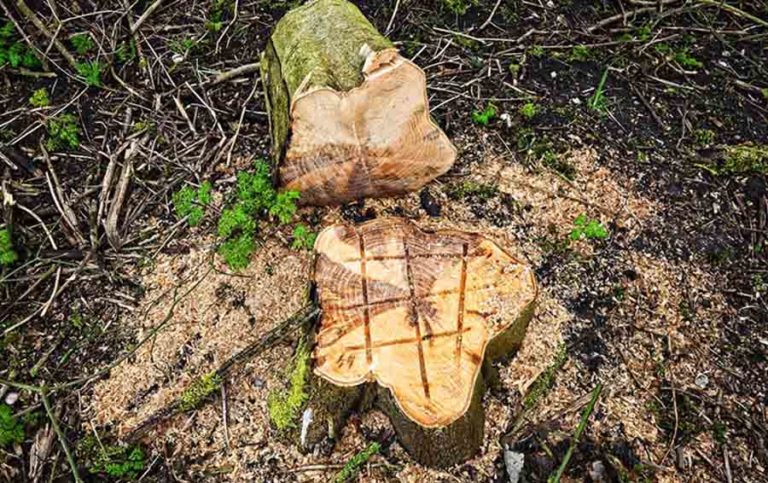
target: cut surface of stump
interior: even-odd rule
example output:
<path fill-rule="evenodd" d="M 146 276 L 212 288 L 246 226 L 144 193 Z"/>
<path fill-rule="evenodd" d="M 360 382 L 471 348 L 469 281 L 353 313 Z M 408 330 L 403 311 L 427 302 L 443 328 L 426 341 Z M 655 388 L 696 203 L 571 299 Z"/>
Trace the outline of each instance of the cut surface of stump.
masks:
<path fill-rule="evenodd" d="M 463 416 L 472 402 L 483 361 L 495 340 L 515 331 L 513 344 L 519 345 L 537 292 L 533 271 L 489 240 L 476 234 L 445 230 L 432 233 L 423 232 L 410 222 L 386 217 L 356 226 L 336 225 L 325 229 L 314 244 L 318 254 L 315 269 L 318 299 L 323 313 L 314 351 L 315 374 L 339 386 L 353 386 L 372 380 L 391 391 L 398 408 L 409 419 L 424 428 L 444 428 Z"/>
<path fill-rule="evenodd" d="M 315 0 L 289 12 L 276 26 L 262 58 L 262 71 L 273 141 L 273 156 L 278 166 L 279 181 L 282 188 L 301 191 L 300 203 L 317 205 L 336 204 L 363 198 L 392 196 L 416 190 L 451 167 L 456 157 L 456 148 L 429 116 L 425 73 L 412 62 L 400 56 L 385 37 L 381 36 L 356 7 L 345 0 Z"/>

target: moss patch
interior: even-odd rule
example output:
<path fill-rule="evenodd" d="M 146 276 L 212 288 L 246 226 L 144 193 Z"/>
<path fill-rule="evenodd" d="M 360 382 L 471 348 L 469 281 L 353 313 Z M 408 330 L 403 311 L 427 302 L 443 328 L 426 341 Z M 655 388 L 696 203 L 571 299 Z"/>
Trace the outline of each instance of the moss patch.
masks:
<path fill-rule="evenodd" d="M 289 379 L 289 386 L 286 390 L 272 391 L 268 397 L 269 418 L 278 430 L 283 430 L 296 427 L 296 423 L 302 408 L 309 398 L 307 385 L 310 367 L 310 351 L 303 339 L 297 349 Z"/>
<path fill-rule="evenodd" d="M 184 412 L 196 408 L 209 396 L 219 388 L 222 382 L 221 377 L 213 371 L 195 380 L 188 389 L 185 390 L 180 397 L 179 411 Z"/>

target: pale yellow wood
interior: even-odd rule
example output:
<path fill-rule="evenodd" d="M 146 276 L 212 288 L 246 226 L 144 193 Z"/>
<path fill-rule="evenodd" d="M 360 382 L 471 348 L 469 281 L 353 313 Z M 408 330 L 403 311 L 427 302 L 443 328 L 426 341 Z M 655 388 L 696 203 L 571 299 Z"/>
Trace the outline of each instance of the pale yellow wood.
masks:
<path fill-rule="evenodd" d="M 317 205 L 339 203 L 367 197 L 393 196 L 413 191 L 450 169 L 456 157 L 456 150 L 448 138 L 432 120 L 429 113 L 424 72 L 412 62 L 402 57 L 392 48 L 369 54 L 363 68 L 364 80 L 360 86 L 342 93 L 328 87 L 312 88 L 293 97 L 290 110 L 291 136 L 285 158 L 279 168 L 280 182 L 284 188 L 301 191 L 301 203 Z"/>
<path fill-rule="evenodd" d="M 422 427 L 445 427 L 463 415 L 469 406 L 488 343 L 520 317 L 536 299 L 537 289 L 532 269 L 515 259 L 491 241 L 479 235 L 455 231 L 424 232 L 406 220 L 385 217 L 357 226 L 336 225 L 326 229 L 319 235 L 315 247 L 318 255 L 315 272 L 319 301 L 323 313 L 314 353 L 316 374 L 339 386 L 350 386 L 373 380 L 391 390 L 402 412 Z"/>

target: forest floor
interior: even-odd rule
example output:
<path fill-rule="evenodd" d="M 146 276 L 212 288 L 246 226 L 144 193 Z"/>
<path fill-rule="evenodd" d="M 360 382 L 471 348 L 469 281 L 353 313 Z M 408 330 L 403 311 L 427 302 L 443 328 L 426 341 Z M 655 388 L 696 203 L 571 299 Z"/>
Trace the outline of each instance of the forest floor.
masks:
<path fill-rule="evenodd" d="M 219 82 L 219 74 L 257 61 L 273 26 L 294 2 L 276 0 L 126 1 L 26 1 L 55 42 L 41 32 L 18 2 L 0 0 L 0 161 L 3 197 L 0 247 L 0 481 L 69 481 L 75 471 L 84 479 L 307 481 L 334 479 L 355 454 L 377 442 L 379 451 L 358 468 L 362 481 L 510 481 L 505 456 L 523 455 L 526 481 L 546 481 L 575 445 L 563 481 L 768 481 L 768 3 L 757 1 L 584 1 L 457 0 L 356 2 L 377 28 L 426 71 L 431 113 L 458 149 L 457 163 L 449 172 L 412 195 L 330 208 L 301 208 L 286 226 L 264 221 L 249 267 L 235 273 L 218 256 L 217 219 L 234 197 L 236 174 L 269 157 L 269 131 L 258 73 L 251 69 Z M 303 455 L 270 424 L 268 394 L 284 389 L 298 337 L 289 335 L 232 371 L 203 404 L 156 423 L 143 438 L 125 442 L 130 430 L 177 399 L 191 383 L 276 327 L 305 304 L 312 253 L 295 247 L 297 222 L 315 232 L 336 221 L 355 223 L 381 216 L 406 217 L 425 227 L 457 227 L 483 233 L 534 267 L 541 291 L 538 309 L 518 356 L 499 365 L 500 384 L 486 394 L 485 442 L 477 458 L 441 471 L 418 466 L 401 447 L 384 415 L 376 410 L 352 417 L 334 448 Z M 210 199 L 179 216 L 180 190 L 212 184 Z M 603 388 L 582 435 L 573 437 L 597 384 Z"/>

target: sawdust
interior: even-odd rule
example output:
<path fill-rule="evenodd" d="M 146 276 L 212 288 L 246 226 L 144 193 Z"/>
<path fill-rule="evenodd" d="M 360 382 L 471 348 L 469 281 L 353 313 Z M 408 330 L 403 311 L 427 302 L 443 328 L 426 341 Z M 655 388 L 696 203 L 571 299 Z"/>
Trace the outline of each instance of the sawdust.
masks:
<path fill-rule="evenodd" d="M 305 301 L 310 255 L 290 251 L 275 241 L 262 249 L 241 277 L 210 271 L 188 297 L 180 301 L 166 327 L 96 387 L 90 405 L 96 423 L 115 427 L 122 434 L 178 396 L 192 378 L 210 370 L 298 309 Z M 627 249 L 623 259 L 639 276 L 625 284 L 626 294 L 607 316 L 613 329 L 625 334 L 614 360 L 607 361 L 598 375 L 606 388 L 597 408 L 601 417 L 590 420 L 590 435 L 619 434 L 631 441 L 637 453 L 656 461 L 667 451 L 668 443 L 659 432 L 659 421 L 649 407 L 658 401 L 659 352 L 672 351 L 664 364 L 669 383 L 681 391 L 693 384 L 698 374 L 716 377 L 720 369 L 706 363 L 707 342 L 714 343 L 714 322 L 726 309 L 716 279 L 684 262 L 675 263 Z M 391 424 L 380 411 L 352 417 L 331 455 L 304 455 L 279 439 L 268 423 L 266 400 L 269 389 L 282 386 L 292 347 L 290 341 L 262 354 L 226 382 L 228 415 L 223 425 L 221 398 L 188 415 L 177 417 L 157 429 L 151 446 L 170 460 L 184 462 L 192 476 L 236 481 L 281 480 L 313 481 L 331 476 L 373 437 L 392 433 Z M 578 173 L 572 182 L 548 171 L 534 171 L 496 159 L 472 169 L 466 178 L 496 184 L 502 194 L 512 198 L 516 207 L 508 223 L 500 225 L 478 216 L 467 201 L 447 199 L 435 182 L 444 211 L 440 218 L 423 217 L 418 194 L 366 202 L 366 207 L 379 215 L 393 215 L 416 219 L 424 229 L 462 229 L 484 234 L 516 257 L 538 267 L 547 255 L 542 239 L 566 238 L 576 217 L 584 212 L 631 239 L 653 220 L 659 208 L 632 190 L 632 181 L 597 165 L 595 150 L 572 151 L 569 160 Z M 486 408 L 485 439 L 480 456 L 445 472 L 415 465 L 396 441 L 386 451 L 387 465 L 379 455 L 371 458 L 370 482 L 395 478 L 401 481 L 472 481 L 498 478 L 502 436 L 508 432 L 519 413 L 519 406 L 487 393 L 484 403 Z M 518 402 L 538 376 L 551 364 L 575 315 L 566 307 L 566 288 L 541 286 L 537 310 L 522 347 L 513 360 L 500 366 L 501 391 Z M 160 255 L 154 267 L 145 273 L 146 301 L 140 316 L 131 321 L 140 337 L 165 319 L 176 286 L 179 294 L 208 270 L 212 259 L 207 246 L 212 240 L 198 240 L 190 253 L 176 256 Z M 572 431 L 596 381 L 573 356 L 557 374 L 554 386 L 531 416 L 531 425 L 554 421 L 566 431 Z M 344 221 L 340 210 L 321 210 L 322 226 Z M 705 455 L 715 451 L 710 441 L 700 435 L 692 444 Z M 571 247 L 586 258 L 595 253 L 589 243 L 577 242 Z M 679 481 L 674 471 L 657 474 L 659 480 Z M 691 307 L 690 313 L 681 310 L 682 302 Z"/>

